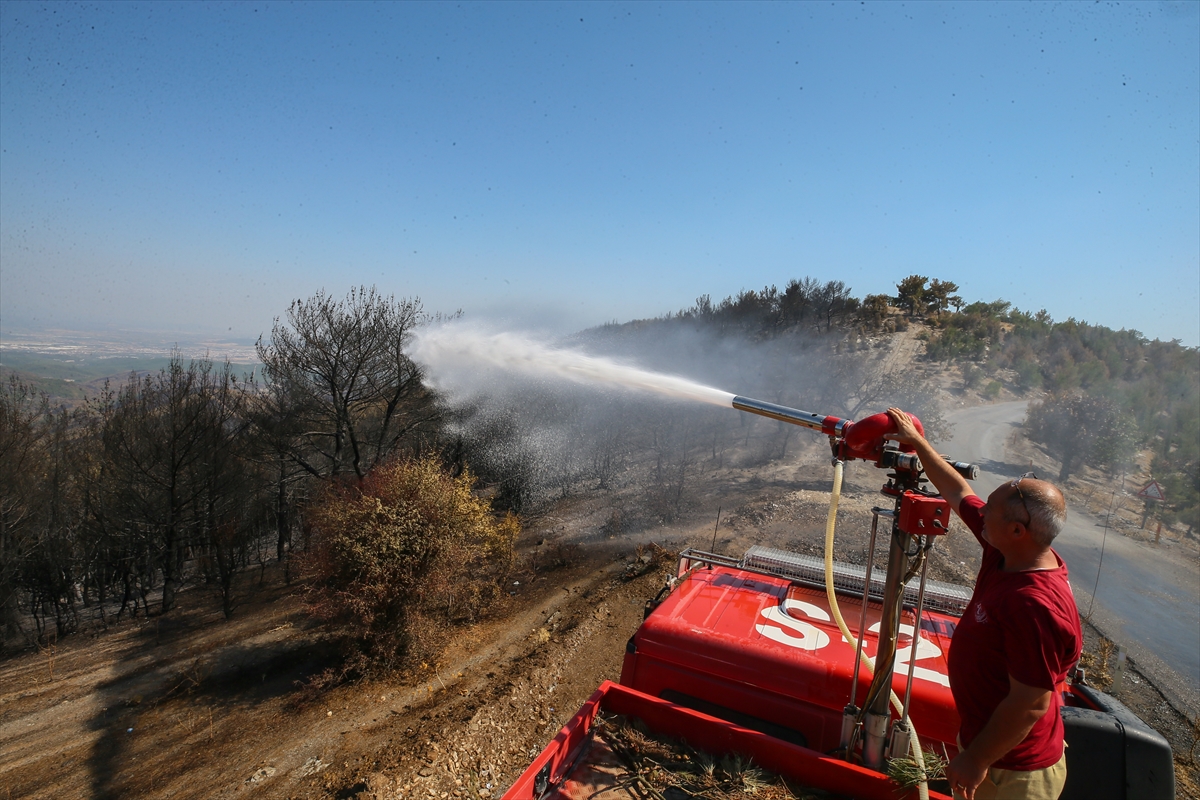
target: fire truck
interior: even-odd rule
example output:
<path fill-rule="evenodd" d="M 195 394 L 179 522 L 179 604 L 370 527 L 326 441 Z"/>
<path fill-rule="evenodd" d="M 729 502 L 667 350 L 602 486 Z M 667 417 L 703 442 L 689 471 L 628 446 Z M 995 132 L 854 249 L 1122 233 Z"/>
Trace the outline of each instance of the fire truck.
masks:
<path fill-rule="evenodd" d="M 953 759 L 960 720 L 949 687 L 947 657 L 956 626 L 972 595 L 969 588 L 925 579 L 929 553 L 949 523 L 949 503 L 928 488 L 916 453 L 886 438 L 895 428 L 886 413 L 853 422 L 737 396 L 734 408 L 817 430 L 829 437 L 835 468 L 824 559 L 755 545 L 739 558 L 693 549 L 684 550 L 661 595 L 647 602 L 644 621 L 627 643 L 619 684 L 605 681 L 504 795 L 504 800 L 586 800 L 612 788 L 594 766 L 600 747 L 594 728 L 599 714 L 637 719 L 653 735 L 680 740 L 709 754 L 737 754 L 802 786 L 862 800 L 948 799 L 946 782 L 923 781 L 905 790 L 886 774 L 889 760 L 903 755 L 922 765 L 925 752 Z M 1059 688 L 1066 734 L 1068 774 L 1063 800 L 1169 800 L 1175 796 L 1172 753 L 1165 739 L 1114 698 L 1089 686 L 1080 669 Z M 881 493 L 891 502 L 874 509 L 866 564 L 859 566 L 832 560 L 834 525 L 843 462 L 863 459 L 889 472 Z M 886 568 L 874 569 L 876 545 L 887 546 Z M 950 462 L 968 480 L 979 474 L 974 465 Z"/>

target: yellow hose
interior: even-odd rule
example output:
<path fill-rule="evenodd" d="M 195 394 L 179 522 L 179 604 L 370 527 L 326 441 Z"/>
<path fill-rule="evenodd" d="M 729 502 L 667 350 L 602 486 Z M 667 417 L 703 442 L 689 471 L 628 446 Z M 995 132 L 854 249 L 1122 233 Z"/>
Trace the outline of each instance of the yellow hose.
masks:
<path fill-rule="evenodd" d="M 824 568 L 827 597 L 833 617 L 846 643 L 852 647 L 856 647 L 856 641 L 853 637 L 841 614 L 833 584 L 833 549 L 836 518 L 842 485 L 844 464 L 841 460 L 835 460 L 834 465 L 834 477 L 826 528 L 824 556 Z M 925 763 L 915 728 L 911 721 L 908 727 L 910 744 L 914 759 L 924 776 Z M 903 714 L 903 705 L 894 690 L 890 690 L 890 702 L 898 715 Z M 860 659 L 870 674 L 874 673 L 874 660 L 860 650 Z M 921 800 L 928 800 L 928 788 L 927 781 L 923 779 L 919 785 L 919 793 Z"/>

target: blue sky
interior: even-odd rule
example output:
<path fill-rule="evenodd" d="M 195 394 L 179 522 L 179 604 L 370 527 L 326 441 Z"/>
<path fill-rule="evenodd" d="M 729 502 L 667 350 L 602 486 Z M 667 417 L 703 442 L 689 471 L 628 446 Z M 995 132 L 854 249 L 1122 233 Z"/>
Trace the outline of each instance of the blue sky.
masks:
<path fill-rule="evenodd" d="M 364 284 L 422 299 L 427 309 L 562 331 L 678 310 L 706 292 L 715 298 L 808 275 L 846 281 L 858 295 L 891 291 L 911 272 L 958 282 L 966 300 L 1003 298 L 1025 308 L 1200 345 L 1200 3 L 459 3 L 5 3 L 0 13 L 0 328 L 132 328 L 256 337 L 297 297 Z"/>

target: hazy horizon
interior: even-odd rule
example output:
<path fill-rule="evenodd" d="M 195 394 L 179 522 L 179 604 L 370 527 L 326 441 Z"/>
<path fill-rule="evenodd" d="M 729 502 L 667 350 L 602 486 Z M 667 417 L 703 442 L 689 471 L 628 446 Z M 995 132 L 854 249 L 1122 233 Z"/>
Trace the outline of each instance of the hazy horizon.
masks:
<path fill-rule="evenodd" d="M 76 352 L 108 355 L 159 357 L 178 349 L 186 358 L 208 357 L 215 361 L 228 360 L 243 363 L 257 363 L 255 346 L 260 337 L 266 342 L 270 342 L 271 326 L 277 317 L 286 322 L 286 309 L 268 321 L 263 329 L 256 333 L 237 333 L 232 327 L 182 328 L 111 324 L 90 328 L 44 327 L 0 324 L 0 349 L 18 350 L 48 354 Z M 486 330 L 496 333 L 507 332 L 520 336 L 539 336 L 547 341 L 611 323 L 622 324 L 666 315 L 681 309 L 663 309 L 660 313 L 636 318 L 603 320 L 573 328 L 565 315 L 530 313 L 524 316 L 498 315 L 471 317 L 465 314 L 464 321 L 469 328 L 482 324 Z M 1130 329 L 1130 326 L 1115 326 L 1099 321 L 1076 317 L 1077 321 L 1108 327 L 1114 330 Z M 1186 346 L 1196 348 L 1179 337 L 1171 337 Z M 1172 340 L 1147 335 L 1145 331 L 1139 331 L 1148 339 Z M 424 308 L 429 313 L 445 310 Z M 1020 308 L 1033 313 L 1034 308 Z M 967 303 L 983 298 L 971 298 Z M 714 303 L 724 298 L 713 298 Z"/>

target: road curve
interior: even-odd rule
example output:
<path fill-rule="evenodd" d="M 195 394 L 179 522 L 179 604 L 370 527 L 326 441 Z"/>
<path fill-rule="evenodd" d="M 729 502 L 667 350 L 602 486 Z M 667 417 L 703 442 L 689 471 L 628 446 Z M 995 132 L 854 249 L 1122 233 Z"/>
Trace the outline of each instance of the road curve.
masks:
<path fill-rule="evenodd" d="M 1194 720 L 1200 710 L 1200 569 L 1194 559 L 1185 558 L 1167 543 L 1160 546 L 1134 541 L 1107 527 L 1068 497 L 1069 520 L 1054 545 L 1069 568 L 1079 610 L 1106 636 L 1127 647 L 1130 657 L 1178 709 Z M 1027 400 L 961 409 L 947 415 L 955 430 L 948 441 L 935 443 L 939 450 L 957 459 L 978 463 L 982 471 L 975 490 L 984 497 L 1003 480 L 1028 472 L 1028 466 L 1013 461 L 1005 446 L 1010 436 L 1024 419 Z"/>

